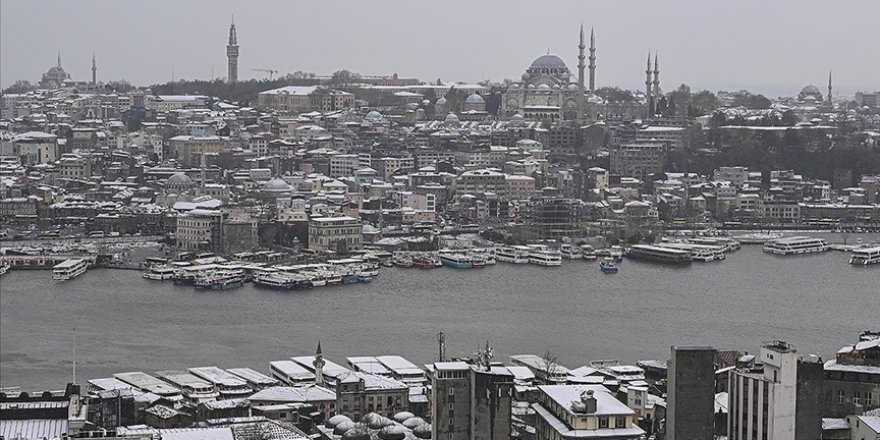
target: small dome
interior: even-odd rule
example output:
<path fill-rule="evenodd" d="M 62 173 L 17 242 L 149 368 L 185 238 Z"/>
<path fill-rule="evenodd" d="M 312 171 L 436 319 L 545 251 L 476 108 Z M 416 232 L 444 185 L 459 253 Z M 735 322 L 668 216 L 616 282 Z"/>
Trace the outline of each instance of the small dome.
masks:
<path fill-rule="evenodd" d="M 345 432 L 342 436 L 342 440 L 371 440 L 370 432 L 367 428 L 361 425 Z"/>
<path fill-rule="evenodd" d="M 364 119 L 371 121 L 378 121 L 382 119 L 383 119 L 383 115 L 377 111 L 375 110 L 374 110 L 369 112 L 365 115 Z"/>
<path fill-rule="evenodd" d="M 378 433 L 378 437 L 383 440 L 405 440 L 407 433 L 407 429 L 400 425 L 390 425 L 382 428 Z"/>
<path fill-rule="evenodd" d="M 273 192 L 284 192 L 292 190 L 290 186 L 287 182 L 280 178 L 275 178 L 266 182 L 263 187 L 263 190 Z"/>
<path fill-rule="evenodd" d="M 184 173 L 176 173 L 171 176 L 166 180 L 165 185 L 165 189 L 171 191 L 180 192 L 188 190 L 194 187 L 195 185 L 191 178 Z"/>
<path fill-rule="evenodd" d="M 528 81 L 526 80 L 530 79 L 530 74 L 527 72 L 522 74 L 521 79 L 524 81 Z"/>
<path fill-rule="evenodd" d="M 511 116 L 511 118 L 512 121 L 518 121 L 523 120 L 523 115 L 518 113 L 515 114 Z"/>
<path fill-rule="evenodd" d="M 393 418 L 396 422 L 402 423 L 407 420 L 412 418 L 416 416 L 412 413 L 407 411 L 404 411 L 394 414 Z"/>
<path fill-rule="evenodd" d="M 417 427 L 427 423 L 425 420 L 420 417 L 413 417 L 401 422 L 403 426 L 410 429 L 414 429 Z"/>
<path fill-rule="evenodd" d="M 529 84 L 527 87 L 527 89 L 534 89 L 537 87 L 533 84 Z"/>
<path fill-rule="evenodd" d="M 447 99 L 444 97 L 442 97 L 438 99 L 435 104 L 438 105 L 446 105 L 447 103 Z"/>
<path fill-rule="evenodd" d="M 430 100 L 426 99 L 425 99 L 421 101 L 421 105 L 426 106 L 431 104 Z"/>
<path fill-rule="evenodd" d="M 414 435 L 419 438 L 425 440 L 431 439 L 432 433 L 431 425 L 427 423 L 420 425 L 412 430 Z"/>
<path fill-rule="evenodd" d="M 466 98 L 465 103 L 480 104 L 484 104 L 485 100 L 478 94 L 474 93 Z"/>
<path fill-rule="evenodd" d="M 551 88 L 549 85 L 545 84 L 541 84 L 536 88 L 539 90 L 545 91 L 547 90 L 551 90 Z"/>
<path fill-rule="evenodd" d="M 342 435 L 347 432 L 355 429 L 359 425 L 354 422 L 349 420 L 338 423 L 340 424 L 335 425 L 333 433 L 336 435 Z"/>
<path fill-rule="evenodd" d="M 445 123 L 459 123 L 459 118 L 456 114 L 452 113 L 448 113 L 444 120 Z"/>
<path fill-rule="evenodd" d="M 353 422 L 350 418 L 344 415 L 339 414 L 329 418 L 325 423 L 325 427 L 332 428 L 344 422 Z"/>
<path fill-rule="evenodd" d="M 554 84 L 552 87 L 552 89 L 556 90 L 560 89 L 560 86 L 558 84 Z"/>
<path fill-rule="evenodd" d="M 362 418 L 362 422 L 366 424 L 370 429 L 380 429 L 387 426 L 395 424 L 389 419 L 374 412 L 372 412 L 367 414 Z"/>
<path fill-rule="evenodd" d="M 575 84 L 569 84 L 566 88 L 567 90 L 574 91 L 578 90 L 578 86 Z"/>

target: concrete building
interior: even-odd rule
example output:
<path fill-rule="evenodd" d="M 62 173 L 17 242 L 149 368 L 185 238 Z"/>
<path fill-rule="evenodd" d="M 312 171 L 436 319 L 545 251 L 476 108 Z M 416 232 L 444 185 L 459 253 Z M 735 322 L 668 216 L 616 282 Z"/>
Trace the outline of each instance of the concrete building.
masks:
<path fill-rule="evenodd" d="M 328 111 L 340 110 L 354 107 L 355 98 L 353 94 L 320 86 L 288 86 L 265 91 L 258 94 L 258 107 L 272 110 L 293 112 Z"/>
<path fill-rule="evenodd" d="M 14 156 L 18 157 L 23 165 L 34 165 L 55 162 L 59 156 L 57 141 L 57 135 L 36 131 L 30 131 L 13 136 L 9 141 L 4 140 L 0 141 L 0 155 L 7 156 Z"/>
<path fill-rule="evenodd" d="M 479 195 L 487 193 L 494 193 L 501 199 L 507 199 L 508 193 L 506 175 L 500 172 L 490 169 L 479 169 L 462 173 L 455 181 L 455 192 L 458 196 L 466 194 L 475 195 Z"/>
<path fill-rule="evenodd" d="M 714 362 L 717 351 L 711 347 L 676 347 L 672 346 L 668 372 L 666 430 L 666 438 L 670 440 L 712 440 L 714 433 L 715 370 Z"/>
<path fill-rule="evenodd" d="M 836 359 L 827 361 L 824 366 L 825 392 L 824 417 L 844 417 L 852 414 L 856 414 L 858 409 L 869 410 L 880 408 L 880 332 L 864 332 L 856 344 L 843 347 L 837 352 Z"/>
<path fill-rule="evenodd" d="M 251 218 L 231 218 L 223 222 L 222 252 L 226 255 L 251 251 L 258 247 L 259 243 L 258 230 L 258 225 L 256 220 Z"/>
<path fill-rule="evenodd" d="M 620 175 L 622 177 L 632 177 L 644 181 L 649 180 L 652 175 L 663 172 L 665 168 L 666 156 L 667 149 L 665 144 L 654 142 L 648 142 L 646 143 L 634 143 L 618 145 L 611 148 L 610 155 L 610 163 L 611 173 Z"/>
<path fill-rule="evenodd" d="M 346 251 L 358 250 L 362 248 L 362 224 L 360 220 L 346 216 L 338 217 L 320 217 L 312 218 L 309 222 L 309 249 L 317 251 Z"/>
<path fill-rule="evenodd" d="M 194 209 L 177 217 L 176 235 L 176 243 L 178 250 L 189 251 L 222 252 L 223 246 L 223 215 L 221 211 L 202 209 Z"/>
<path fill-rule="evenodd" d="M 821 438 L 822 407 L 821 402 L 823 392 L 822 365 L 814 354 L 801 360 L 794 347 L 782 341 L 771 341 L 763 344 L 758 361 L 754 368 L 733 370 L 729 373 L 728 392 L 729 399 L 728 438 L 732 440 L 795 440 Z"/>
<path fill-rule="evenodd" d="M 464 362 L 436 362 L 431 367 L 432 401 L 432 439 L 463 440 L 506 440 L 510 438 L 511 430 L 511 408 L 514 375 L 503 367 L 468 364 Z"/>
<path fill-rule="evenodd" d="M 330 172 L 329 177 L 345 177 L 354 175 L 355 171 L 361 168 L 359 156 L 355 154 L 341 154 L 330 156 Z"/>
<path fill-rule="evenodd" d="M 621 402 L 606 388 L 600 385 L 544 385 L 538 387 L 540 393 L 538 402 L 531 404 L 536 413 L 535 434 L 536 440 L 608 439 L 637 440 L 646 432 L 636 424 L 635 412 L 625 404 Z"/>

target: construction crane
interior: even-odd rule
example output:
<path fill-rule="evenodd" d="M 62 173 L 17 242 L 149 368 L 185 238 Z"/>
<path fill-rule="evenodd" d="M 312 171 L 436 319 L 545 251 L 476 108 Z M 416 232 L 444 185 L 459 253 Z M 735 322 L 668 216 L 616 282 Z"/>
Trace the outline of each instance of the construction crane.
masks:
<path fill-rule="evenodd" d="M 269 80 L 273 80 L 273 75 L 279 73 L 278 71 L 279 70 L 254 68 L 250 70 L 256 71 L 267 72 L 269 76 Z"/>

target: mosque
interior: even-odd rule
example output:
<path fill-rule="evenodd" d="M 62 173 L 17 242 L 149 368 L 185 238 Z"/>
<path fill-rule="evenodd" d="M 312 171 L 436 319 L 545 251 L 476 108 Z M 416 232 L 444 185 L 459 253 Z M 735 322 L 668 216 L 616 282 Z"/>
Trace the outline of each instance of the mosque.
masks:
<path fill-rule="evenodd" d="M 585 49 L 583 25 L 581 26 L 579 43 L 578 68 L 578 77 L 575 77 L 561 58 L 550 53 L 540 56 L 534 60 L 521 77 L 521 81 L 511 84 L 507 91 L 503 93 L 500 111 L 502 115 L 510 116 L 520 114 L 527 118 L 552 121 L 563 120 L 585 120 L 587 92 L 591 95 L 595 92 L 595 71 L 596 51 L 594 34 L 591 29 L 589 64 L 589 87 L 585 83 Z"/>
<path fill-rule="evenodd" d="M 65 82 L 70 80 L 70 75 L 65 71 L 61 65 L 61 57 L 59 52 L 57 59 L 57 64 L 49 68 L 47 72 L 43 74 L 39 85 L 46 88 L 59 88 Z"/>

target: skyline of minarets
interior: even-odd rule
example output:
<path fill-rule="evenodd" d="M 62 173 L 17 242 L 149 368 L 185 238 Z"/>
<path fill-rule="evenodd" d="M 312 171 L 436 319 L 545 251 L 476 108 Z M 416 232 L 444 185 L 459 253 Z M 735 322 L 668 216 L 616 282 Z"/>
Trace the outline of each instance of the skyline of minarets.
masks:
<path fill-rule="evenodd" d="M 646 70 L 646 79 L 645 83 L 646 87 L 646 94 L 647 116 L 649 117 L 653 114 L 652 83 L 652 74 L 651 59 L 650 52 L 648 52 Z"/>
<path fill-rule="evenodd" d="M 230 27 L 227 48 L 228 68 L 227 81 L 231 83 L 237 82 L 238 76 L 238 65 L 239 47 L 237 41 L 236 29 L 233 16 Z"/>
<path fill-rule="evenodd" d="M 591 26 L 590 48 L 589 65 L 590 74 L 589 75 L 589 89 L 591 94 L 595 94 L 595 88 L 596 50 L 595 41 L 594 30 Z"/>
<path fill-rule="evenodd" d="M 833 71 L 829 70 L 828 82 L 828 86 L 827 101 L 830 106 L 832 103 L 832 72 Z"/>
<path fill-rule="evenodd" d="M 96 60 L 94 52 L 93 51 L 92 64 L 92 68 L 91 66 L 92 74 L 92 85 L 97 85 L 96 76 L 97 69 L 96 64 Z"/>

